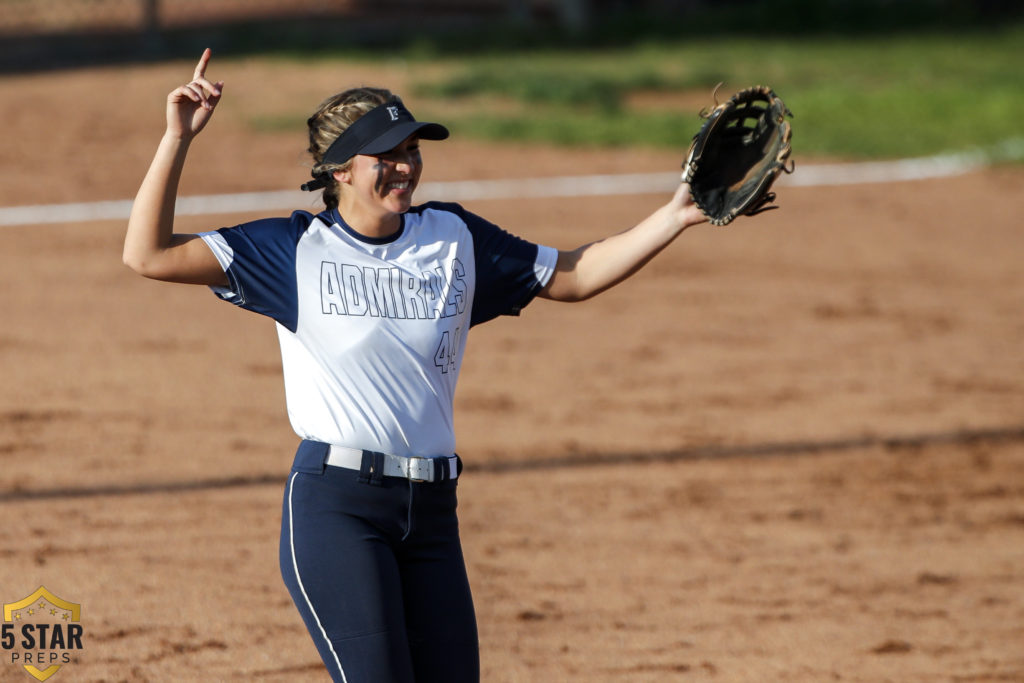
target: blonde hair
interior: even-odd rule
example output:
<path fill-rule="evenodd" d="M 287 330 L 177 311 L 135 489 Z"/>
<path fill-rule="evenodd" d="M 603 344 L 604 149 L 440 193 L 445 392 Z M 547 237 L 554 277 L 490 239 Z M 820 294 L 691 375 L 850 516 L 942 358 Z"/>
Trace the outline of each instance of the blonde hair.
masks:
<path fill-rule="evenodd" d="M 369 111 L 395 97 L 389 90 L 375 87 L 359 87 L 346 90 L 324 100 L 313 115 L 307 121 L 309 137 L 309 151 L 313 158 L 314 165 L 311 172 L 314 178 L 322 180 L 325 186 L 323 192 L 323 202 L 329 210 L 338 207 L 341 186 L 333 176 L 335 172 L 348 170 L 352 163 L 351 159 L 341 164 L 322 162 L 329 147 L 347 128 Z"/>

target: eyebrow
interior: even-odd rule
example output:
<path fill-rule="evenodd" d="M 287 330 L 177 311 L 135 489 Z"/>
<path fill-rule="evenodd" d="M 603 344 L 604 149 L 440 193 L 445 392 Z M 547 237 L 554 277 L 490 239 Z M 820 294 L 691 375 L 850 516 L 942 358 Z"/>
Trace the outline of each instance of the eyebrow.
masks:
<path fill-rule="evenodd" d="M 379 157 L 386 156 L 395 153 L 399 146 L 396 147 L 388 151 L 376 154 L 370 155 L 368 156 Z M 421 141 L 419 138 L 415 138 L 410 141 L 410 148 L 419 149 Z"/>

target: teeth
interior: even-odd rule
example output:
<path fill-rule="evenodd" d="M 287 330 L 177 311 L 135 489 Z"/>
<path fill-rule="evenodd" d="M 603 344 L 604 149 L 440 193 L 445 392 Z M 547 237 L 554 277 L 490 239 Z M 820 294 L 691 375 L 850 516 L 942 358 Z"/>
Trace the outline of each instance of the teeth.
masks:
<path fill-rule="evenodd" d="M 409 186 L 409 181 L 402 181 L 404 182 L 389 183 L 390 187 L 397 189 L 407 189 Z"/>

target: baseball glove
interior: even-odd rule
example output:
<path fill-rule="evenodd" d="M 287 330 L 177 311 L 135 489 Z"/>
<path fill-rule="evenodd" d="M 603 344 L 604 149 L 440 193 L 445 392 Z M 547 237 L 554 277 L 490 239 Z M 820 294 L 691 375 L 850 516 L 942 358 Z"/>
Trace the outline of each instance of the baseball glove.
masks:
<path fill-rule="evenodd" d="M 791 127 L 786 118 L 793 116 L 780 98 L 768 87 L 756 86 L 736 93 L 729 100 L 701 113 L 705 121 L 694 138 L 683 166 L 682 181 L 689 184 L 694 202 L 713 225 L 724 226 L 740 215 L 752 215 L 778 206 L 767 206 L 776 199 L 770 188 L 781 172 L 792 173 L 794 164 L 789 164 Z"/>

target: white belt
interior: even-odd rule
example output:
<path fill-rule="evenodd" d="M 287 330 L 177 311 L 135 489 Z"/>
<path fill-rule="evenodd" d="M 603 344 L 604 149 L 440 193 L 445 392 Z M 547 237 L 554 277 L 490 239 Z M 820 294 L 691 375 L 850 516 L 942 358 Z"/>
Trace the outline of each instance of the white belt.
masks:
<path fill-rule="evenodd" d="M 421 457 L 407 457 L 383 454 L 384 467 L 383 476 L 399 477 L 414 482 L 434 482 L 458 478 L 457 456 Z M 362 465 L 364 451 L 337 445 L 331 445 L 326 465 L 359 471 Z"/>

